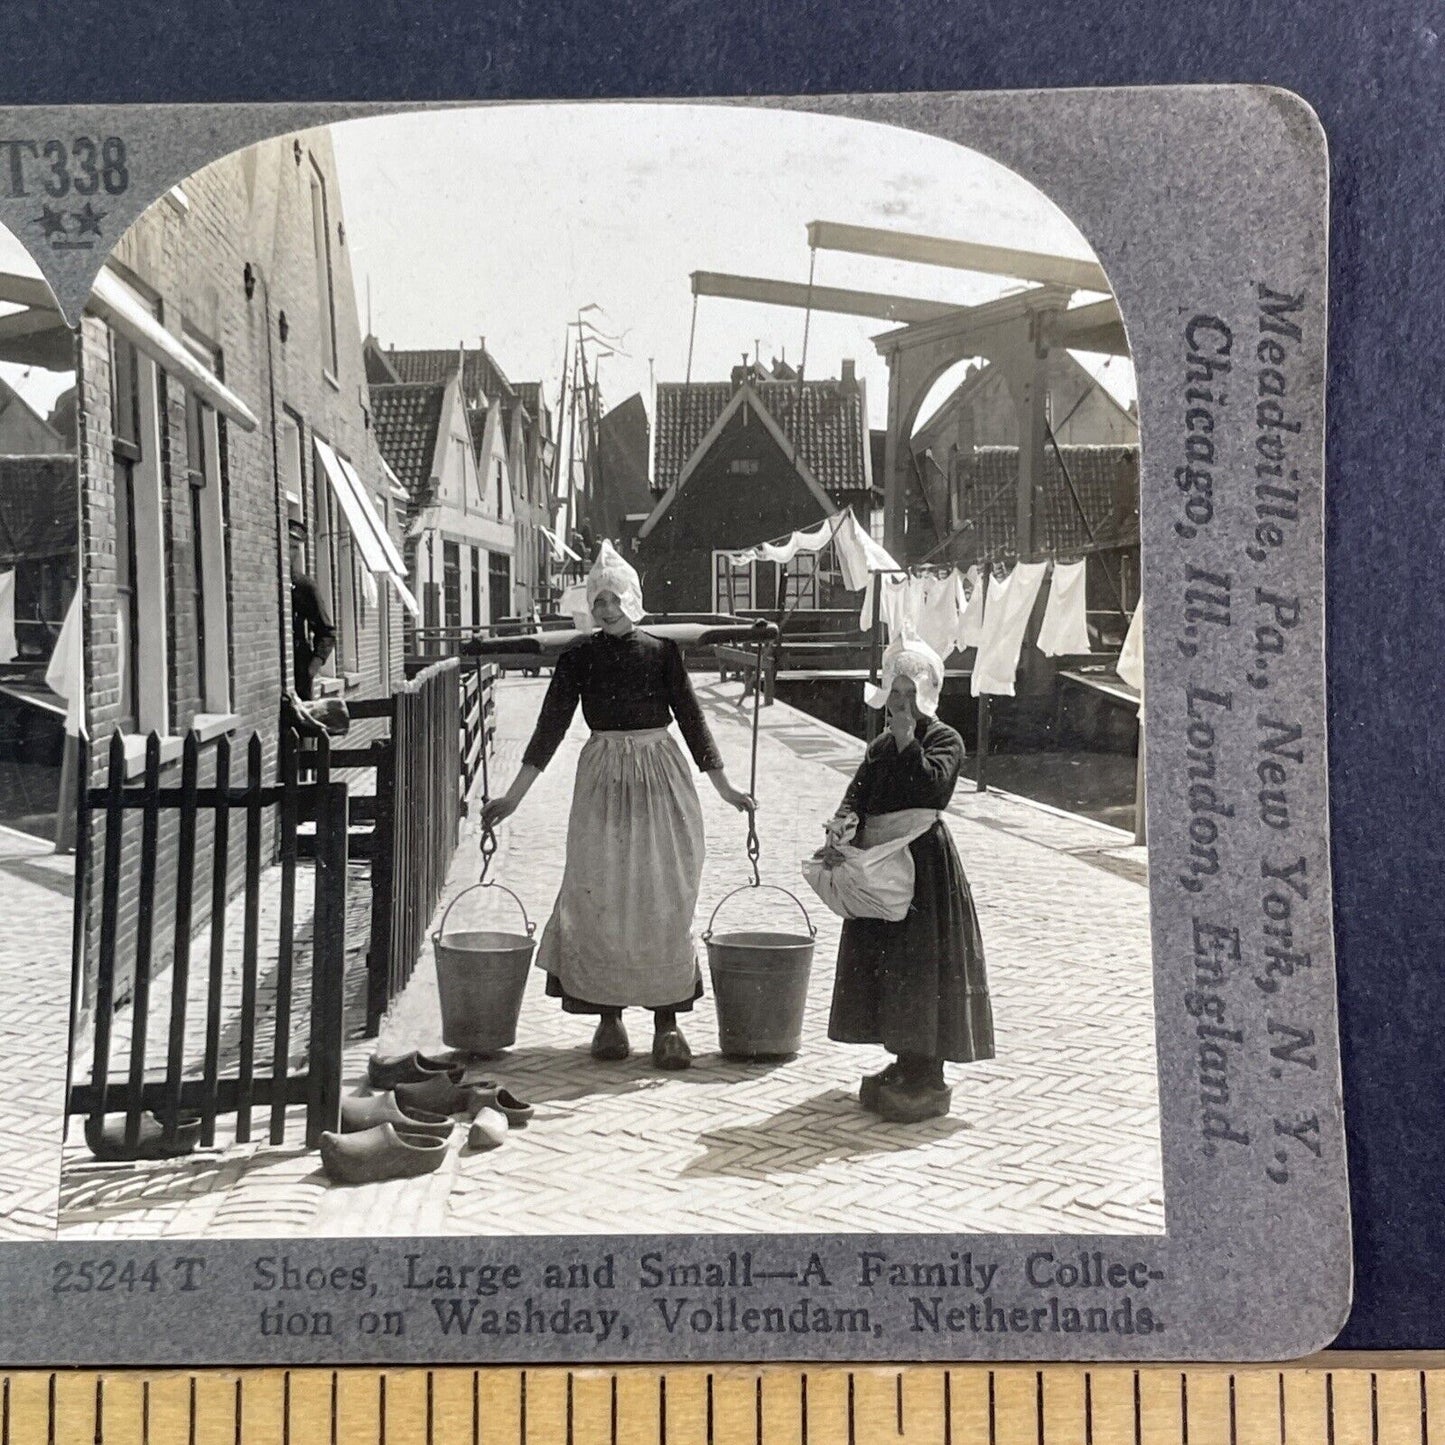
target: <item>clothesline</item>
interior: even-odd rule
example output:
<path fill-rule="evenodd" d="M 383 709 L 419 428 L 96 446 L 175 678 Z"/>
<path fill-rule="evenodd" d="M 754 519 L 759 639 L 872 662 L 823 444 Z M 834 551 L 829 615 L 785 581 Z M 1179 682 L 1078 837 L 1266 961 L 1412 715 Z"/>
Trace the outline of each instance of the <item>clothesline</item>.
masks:
<path fill-rule="evenodd" d="M 977 650 L 970 683 L 974 695 L 1014 695 L 1024 638 L 1040 591 L 1053 568 L 1036 645 L 1044 655 L 1054 657 L 1091 653 L 1093 647 L 1088 627 L 1086 563 L 1020 563 L 1001 578 L 975 565 L 964 579 L 955 569 L 943 576 L 920 576 L 908 569 L 880 570 L 870 581 L 859 623 L 866 632 L 875 625 L 875 611 L 891 638 L 911 634 L 928 643 L 944 661 L 955 651 Z"/>

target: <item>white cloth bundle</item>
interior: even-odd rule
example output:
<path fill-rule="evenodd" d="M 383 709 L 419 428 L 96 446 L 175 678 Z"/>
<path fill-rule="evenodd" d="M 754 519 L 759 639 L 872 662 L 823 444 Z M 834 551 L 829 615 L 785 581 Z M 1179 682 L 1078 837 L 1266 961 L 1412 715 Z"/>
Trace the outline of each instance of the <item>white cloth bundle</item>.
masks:
<path fill-rule="evenodd" d="M 839 841 L 832 843 L 842 859 L 832 862 L 823 857 L 824 850 L 801 863 L 804 879 L 828 908 L 842 918 L 874 918 L 897 922 L 907 917 L 915 889 L 915 870 L 909 844 L 929 830 L 941 815 L 931 809 L 904 809 L 868 818 L 853 842 Z"/>

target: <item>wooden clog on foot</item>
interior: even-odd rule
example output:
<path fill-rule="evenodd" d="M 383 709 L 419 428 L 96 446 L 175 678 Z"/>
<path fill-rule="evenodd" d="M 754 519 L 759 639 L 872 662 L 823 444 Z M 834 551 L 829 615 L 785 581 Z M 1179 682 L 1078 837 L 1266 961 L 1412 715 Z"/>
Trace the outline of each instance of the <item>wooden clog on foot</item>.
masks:
<path fill-rule="evenodd" d="M 908 1124 L 945 1116 L 950 1112 L 952 1096 L 951 1088 L 927 1086 L 916 1089 L 907 1089 L 899 1081 L 879 1087 L 877 1110 L 880 1117 L 889 1122 Z"/>
<path fill-rule="evenodd" d="M 591 1055 L 595 1060 L 607 1062 L 620 1062 L 630 1056 L 630 1043 L 625 1029 L 620 1018 L 604 1016 L 598 1024 L 591 1045 Z"/>
<path fill-rule="evenodd" d="M 884 1069 L 878 1073 L 864 1076 L 860 1084 L 858 1097 L 862 1107 L 871 1112 L 877 1112 L 879 1091 L 885 1085 L 892 1084 L 899 1078 L 901 1070 L 898 1061 L 894 1060 Z"/>
<path fill-rule="evenodd" d="M 652 1044 L 652 1059 L 655 1067 L 667 1071 L 678 1071 L 687 1069 L 693 1060 L 691 1050 L 679 1027 L 673 1026 L 657 1033 Z"/>

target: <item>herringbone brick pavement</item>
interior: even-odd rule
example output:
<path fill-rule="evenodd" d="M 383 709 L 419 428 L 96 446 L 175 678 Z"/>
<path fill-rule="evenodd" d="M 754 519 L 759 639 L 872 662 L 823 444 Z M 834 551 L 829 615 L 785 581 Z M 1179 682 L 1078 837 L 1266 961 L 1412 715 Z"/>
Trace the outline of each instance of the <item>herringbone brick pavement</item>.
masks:
<path fill-rule="evenodd" d="M 1164 1228 L 1144 857 L 1120 832 L 1009 796 L 960 792 L 948 814 L 979 907 L 995 1009 L 999 1058 L 948 1070 L 956 1099 L 951 1117 L 908 1128 L 887 1125 L 858 1109 L 856 1079 L 886 1061 L 881 1050 L 843 1047 L 825 1038 L 839 921 L 818 906 L 797 872 L 861 757 L 861 743 L 780 703 L 762 712 L 758 783 L 763 880 L 790 888 L 804 901 L 819 928 L 801 1055 L 776 1066 L 728 1063 L 718 1053 L 711 990 L 684 1024 L 697 1058 L 690 1072 L 662 1076 L 649 1066 L 646 1015 L 628 1015 L 636 1054 L 622 1065 L 596 1065 L 587 1053 L 591 1021 L 562 1014 L 534 974 L 523 1007 L 518 1046 L 486 1069 L 539 1107 L 534 1122 L 493 1153 L 469 1154 L 458 1136 L 441 1170 L 426 1179 L 350 1189 L 328 1188 L 311 1155 L 253 1145 L 135 1172 L 73 1216 L 67 1235 L 181 1236 L 796 1232 L 1157 1232 Z M 585 730 L 580 721 L 519 812 L 505 827 L 492 876 L 519 894 L 541 930 L 561 879 L 571 784 Z M 699 783 L 709 839 L 697 928 L 730 889 L 748 881 L 744 821 Z M 414 979 L 385 1021 L 379 1048 L 441 1047 L 440 1018 L 429 942 Z M 507 679 L 501 690 L 494 790 L 511 780 L 546 682 Z M 735 784 L 747 784 L 750 715 L 733 705 L 738 688 L 697 681 Z M 796 906 L 778 892 L 747 892 L 728 901 L 717 928 L 801 928 Z M 461 902 L 451 925 L 518 927 L 515 903 L 490 891 Z M 475 833 L 464 835 L 441 907 L 476 879 L 479 858 Z M 359 1086 L 372 1045 L 356 1042 L 347 1050 L 347 1079 Z"/>
<path fill-rule="evenodd" d="M 54 1235 L 60 1168 L 73 910 L 74 860 L 29 835 L 0 826 L 0 1240 L 50 1239 Z"/>

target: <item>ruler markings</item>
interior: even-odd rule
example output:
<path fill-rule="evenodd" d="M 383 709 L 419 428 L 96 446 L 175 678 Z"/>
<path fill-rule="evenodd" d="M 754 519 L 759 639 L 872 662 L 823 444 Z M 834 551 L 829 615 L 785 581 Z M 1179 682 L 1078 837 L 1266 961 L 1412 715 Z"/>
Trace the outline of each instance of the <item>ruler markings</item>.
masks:
<path fill-rule="evenodd" d="M 888 1440 L 948 1445 L 1110 1445 L 1128 1438 L 1149 1445 L 1430 1445 L 1430 1410 L 1440 1368 L 1344 1359 L 1284 1367 L 1164 1366 L 854 1366 L 545 1368 L 259 1369 L 244 1371 L 15 1371 L 0 1379 L 0 1444 L 191 1445 L 422 1445 L 560 1444 L 669 1445 L 881 1445 Z"/>

